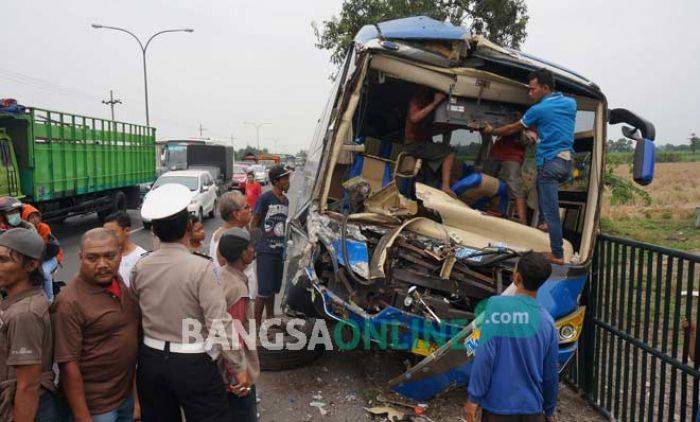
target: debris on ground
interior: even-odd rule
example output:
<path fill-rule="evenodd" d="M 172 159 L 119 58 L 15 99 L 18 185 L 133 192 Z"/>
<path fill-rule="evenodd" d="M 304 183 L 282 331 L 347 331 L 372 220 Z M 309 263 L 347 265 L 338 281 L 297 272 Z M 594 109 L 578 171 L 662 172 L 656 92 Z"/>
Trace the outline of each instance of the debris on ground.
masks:
<path fill-rule="evenodd" d="M 366 411 L 373 415 L 382 416 L 386 415 L 387 419 L 392 422 L 401 421 L 405 420 L 405 413 L 396 409 L 392 407 L 386 406 L 377 406 L 379 407 L 365 408 Z"/>
<path fill-rule="evenodd" d="M 325 416 L 328 412 L 324 407 L 326 406 L 326 404 L 322 402 L 314 401 L 309 403 L 309 406 L 314 407 L 318 409 L 321 415 L 321 416 Z"/>

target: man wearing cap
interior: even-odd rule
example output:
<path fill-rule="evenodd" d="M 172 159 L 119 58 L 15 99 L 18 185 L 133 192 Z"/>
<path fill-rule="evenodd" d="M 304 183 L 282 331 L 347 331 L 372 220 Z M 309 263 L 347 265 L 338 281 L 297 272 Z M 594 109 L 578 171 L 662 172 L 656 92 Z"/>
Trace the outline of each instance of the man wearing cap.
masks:
<path fill-rule="evenodd" d="M 247 230 L 240 228 L 232 228 L 224 233 L 221 237 L 218 246 L 218 255 L 221 259 L 223 264 L 221 279 L 226 300 L 228 312 L 233 318 L 239 321 L 246 330 L 250 330 L 250 323 L 253 319 L 253 307 L 249 300 L 249 281 L 245 273 L 246 268 L 255 260 L 255 247 Z M 228 392 L 228 401 L 235 421 L 244 422 L 255 422 L 257 411 L 255 389 L 254 383 L 259 375 L 259 363 L 256 348 L 249 349 L 243 342 L 242 347 L 246 354 L 248 373 L 251 385 L 249 389 L 237 386 L 234 379 Z M 224 360 L 218 363 L 225 379 L 232 379 L 231 370 Z"/>
<path fill-rule="evenodd" d="M 279 165 L 271 168 L 269 172 L 269 178 L 273 188 L 261 195 L 257 202 L 250 228 L 262 228 L 262 237 L 256 246 L 257 258 L 258 293 L 255 305 L 255 317 L 259 327 L 262 320 L 263 310 L 265 310 L 267 318 L 273 317 L 274 311 L 275 295 L 280 292 L 283 272 L 283 254 L 285 243 L 285 227 L 288 211 L 289 202 L 285 194 L 290 184 L 290 171 Z"/>
<path fill-rule="evenodd" d="M 210 356 L 205 341 L 211 332 L 223 336 L 227 347 L 221 347 L 220 356 L 228 361 L 239 389 L 248 389 L 250 384 L 244 354 L 238 344 L 230 343 L 233 330 L 232 317 L 228 314 L 221 284 L 216 277 L 211 260 L 188 251 L 189 237 L 192 229 L 187 210 L 192 195 L 188 188 L 178 184 L 166 184 L 150 192 L 145 198 L 141 212 L 143 218 L 151 220 L 153 233 L 161 240 L 159 249 L 142 257 L 134 266 L 131 276 L 131 290 L 138 301 L 142 317 L 143 345 L 139 351 L 137 382 L 143 420 L 152 421 L 181 421 L 181 409 L 187 421 L 231 421 L 232 417 L 226 401 L 226 389 L 216 365 Z"/>
<path fill-rule="evenodd" d="M 58 418 L 52 369 L 53 359 L 53 336 L 48 301 L 42 290 L 43 279 L 40 264 L 44 251 L 44 242 L 36 232 L 20 228 L 7 230 L 0 237 L 0 287 L 8 296 L 0 301 L 0 420 L 31 421 L 52 421 Z"/>
<path fill-rule="evenodd" d="M 135 368 L 138 348 L 139 318 L 138 306 L 118 273 L 121 257 L 118 238 L 114 233 L 103 228 L 95 228 L 85 233 L 81 240 L 79 274 L 56 297 L 53 319 L 55 331 L 55 359 L 61 370 L 61 386 L 75 421 L 114 422 L 124 422 L 133 420 L 135 403 L 133 392 Z"/>

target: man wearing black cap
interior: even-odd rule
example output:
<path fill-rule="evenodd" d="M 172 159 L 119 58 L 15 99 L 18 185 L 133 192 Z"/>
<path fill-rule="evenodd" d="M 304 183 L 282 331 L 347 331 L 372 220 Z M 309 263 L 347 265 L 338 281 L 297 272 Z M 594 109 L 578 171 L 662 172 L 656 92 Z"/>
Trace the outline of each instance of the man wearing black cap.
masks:
<path fill-rule="evenodd" d="M 42 289 L 43 277 L 40 263 L 44 253 L 44 242 L 36 232 L 21 228 L 7 230 L 0 237 L 0 286 L 8 296 L 0 301 L 0 421 L 13 420 L 17 421 L 34 420 L 49 421 L 56 420 L 58 411 L 55 399 L 52 367 L 53 361 L 53 335 L 48 300 Z"/>
<path fill-rule="evenodd" d="M 275 295 L 280 292 L 282 279 L 283 265 L 283 257 L 285 230 L 289 202 L 285 194 L 290 185 L 290 171 L 279 165 L 270 169 L 269 176 L 272 188 L 260 196 L 256 204 L 253 219 L 251 223 L 251 228 L 261 227 L 262 231 L 262 237 L 256 246 L 257 258 L 258 293 L 255 305 L 255 317 L 259 327 L 264 309 L 268 318 L 274 316 Z"/>

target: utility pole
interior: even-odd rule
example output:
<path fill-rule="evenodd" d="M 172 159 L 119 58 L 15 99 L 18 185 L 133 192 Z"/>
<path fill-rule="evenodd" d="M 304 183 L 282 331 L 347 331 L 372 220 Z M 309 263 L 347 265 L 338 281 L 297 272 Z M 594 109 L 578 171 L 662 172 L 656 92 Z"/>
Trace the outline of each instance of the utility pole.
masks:
<path fill-rule="evenodd" d="M 261 123 L 253 122 L 243 122 L 243 124 L 250 125 L 256 128 L 257 149 L 259 154 L 261 152 L 260 145 L 260 128 L 265 125 L 269 125 L 272 123 L 266 122 L 259 122 Z"/>
<path fill-rule="evenodd" d="M 234 140 L 235 142 L 235 137 L 232 133 L 230 136 L 230 141 L 232 149 L 233 149 L 234 161 L 236 161 L 235 158 L 236 153 L 235 152 L 235 147 Z"/>
<path fill-rule="evenodd" d="M 204 139 L 203 134 L 203 132 L 207 129 L 203 127 L 201 123 L 199 125 L 199 135 L 200 139 Z"/>
<path fill-rule="evenodd" d="M 115 122 L 115 118 L 114 109 L 115 104 L 122 104 L 121 100 L 119 99 L 114 99 L 112 90 L 110 90 L 110 99 L 108 100 L 103 100 L 102 103 L 106 105 L 109 105 L 111 109 L 111 120 Z"/>

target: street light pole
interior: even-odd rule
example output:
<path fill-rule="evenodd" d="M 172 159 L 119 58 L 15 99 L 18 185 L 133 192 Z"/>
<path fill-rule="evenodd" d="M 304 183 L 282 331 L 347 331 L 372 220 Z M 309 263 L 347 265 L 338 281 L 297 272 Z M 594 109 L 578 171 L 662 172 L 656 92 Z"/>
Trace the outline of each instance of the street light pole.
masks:
<path fill-rule="evenodd" d="M 186 32 L 190 33 L 194 31 L 194 29 L 188 28 L 163 30 L 154 34 L 147 40 L 145 44 L 141 41 L 141 39 L 131 32 L 123 28 L 96 24 L 92 24 L 91 26 L 96 29 L 110 29 L 126 33 L 133 37 L 137 41 L 142 52 L 143 73 L 144 81 L 145 108 L 146 114 L 146 125 L 150 127 L 149 108 L 148 93 L 147 70 L 147 65 L 146 54 L 148 46 L 155 37 L 161 34 L 172 32 Z"/>
<path fill-rule="evenodd" d="M 266 122 L 259 122 L 261 123 L 253 122 L 243 122 L 243 124 L 250 125 L 254 127 L 255 127 L 256 131 L 257 145 L 258 153 L 262 152 L 261 151 L 260 146 L 260 128 L 265 125 L 269 125 L 272 123 Z"/>

